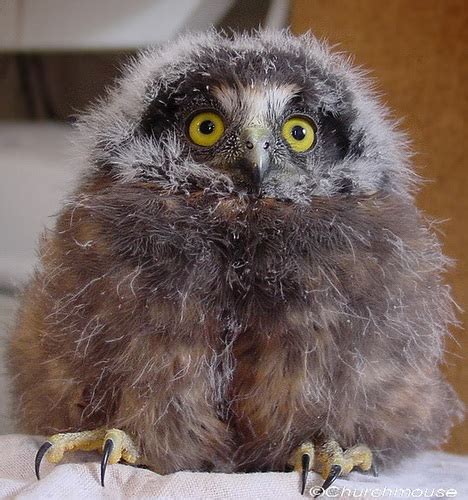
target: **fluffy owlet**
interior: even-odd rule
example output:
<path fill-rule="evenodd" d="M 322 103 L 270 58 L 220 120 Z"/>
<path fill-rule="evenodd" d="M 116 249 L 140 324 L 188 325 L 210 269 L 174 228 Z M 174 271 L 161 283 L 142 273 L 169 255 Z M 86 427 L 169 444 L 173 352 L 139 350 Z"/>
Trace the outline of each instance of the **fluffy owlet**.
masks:
<path fill-rule="evenodd" d="M 83 153 L 83 177 L 58 217 L 55 228 L 42 239 L 40 265 L 26 290 L 9 350 L 22 430 L 50 435 L 36 457 L 36 472 L 43 455 L 58 463 L 66 449 L 102 450 L 102 483 L 107 463 L 136 462 L 163 474 L 185 469 L 200 471 L 302 471 L 303 489 L 309 468 L 321 473 L 327 487 L 337 475 L 389 464 L 418 450 L 440 444 L 461 412 L 459 402 L 438 368 L 448 327 L 454 320 L 449 290 L 441 278 L 446 262 L 437 239 L 413 202 L 417 179 L 411 168 L 405 139 L 373 94 L 361 73 L 310 35 L 296 38 L 285 32 L 264 32 L 228 37 L 212 32 L 183 38 L 160 49 L 143 52 L 103 101 L 81 119 L 77 132 Z"/>

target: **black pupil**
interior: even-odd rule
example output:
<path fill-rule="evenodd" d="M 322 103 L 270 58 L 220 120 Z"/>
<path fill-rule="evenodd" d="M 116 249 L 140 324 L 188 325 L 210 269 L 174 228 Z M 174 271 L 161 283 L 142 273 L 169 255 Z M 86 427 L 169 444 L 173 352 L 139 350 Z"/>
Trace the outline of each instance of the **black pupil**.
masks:
<path fill-rule="evenodd" d="M 200 124 L 199 129 L 202 134 L 208 135 L 212 133 L 214 131 L 215 125 L 211 120 L 205 120 Z"/>
<path fill-rule="evenodd" d="M 293 138 L 296 140 L 300 141 L 304 139 L 306 135 L 306 130 L 301 126 L 297 125 L 293 127 L 291 133 Z"/>

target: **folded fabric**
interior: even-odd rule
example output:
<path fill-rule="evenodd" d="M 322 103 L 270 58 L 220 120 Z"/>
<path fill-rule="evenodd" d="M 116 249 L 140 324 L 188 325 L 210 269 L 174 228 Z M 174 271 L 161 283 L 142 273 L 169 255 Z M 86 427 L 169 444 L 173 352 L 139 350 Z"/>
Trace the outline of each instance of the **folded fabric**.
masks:
<path fill-rule="evenodd" d="M 181 472 L 163 476 L 146 470 L 119 464 L 109 466 L 106 475 L 106 487 L 102 488 L 99 482 L 99 458 L 97 454 L 76 453 L 67 455 L 61 465 L 52 465 L 43 460 L 40 482 L 34 475 L 34 456 L 43 439 L 24 435 L 0 435 L 0 498 L 62 499 L 87 498 L 177 498 L 218 499 L 269 498 L 294 499 L 304 498 L 299 495 L 299 476 L 295 473 L 267 473 L 233 474 Z M 379 477 L 353 472 L 347 479 L 337 479 L 324 498 L 457 498 L 468 499 L 468 458 L 439 452 L 427 452 L 404 462 L 394 470 L 381 473 Z M 309 478 L 306 495 L 310 497 L 322 481 L 318 475 L 312 473 Z"/>

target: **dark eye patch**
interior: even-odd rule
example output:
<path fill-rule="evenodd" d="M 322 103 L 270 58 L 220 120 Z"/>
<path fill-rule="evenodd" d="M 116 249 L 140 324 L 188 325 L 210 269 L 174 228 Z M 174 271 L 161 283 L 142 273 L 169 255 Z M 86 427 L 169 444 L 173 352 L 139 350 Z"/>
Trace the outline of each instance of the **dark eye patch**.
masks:
<path fill-rule="evenodd" d="M 341 116 L 336 117 L 329 113 L 319 115 L 318 132 L 318 143 L 323 154 L 331 161 L 336 161 L 344 158 L 348 153 L 350 146 L 350 124 L 345 117 Z"/>
<path fill-rule="evenodd" d="M 140 131 L 148 135 L 152 135 L 155 137 L 159 137 L 163 131 L 174 125 L 174 117 L 178 111 L 178 107 L 176 103 L 176 99 L 174 95 L 161 95 L 151 103 L 143 115 L 140 124 Z"/>
<path fill-rule="evenodd" d="M 298 115 L 302 115 L 309 116 L 316 125 L 317 129 L 316 131 L 317 141 L 316 146 L 309 152 L 324 162 L 329 164 L 344 158 L 348 153 L 350 149 L 350 130 L 352 118 L 342 115 L 335 116 L 331 113 L 320 110 L 314 110 L 305 104 L 300 95 L 291 101 L 285 116 Z M 291 132 L 296 140 L 303 138 L 304 130 L 300 127 L 295 127 Z M 298 106 L 299 102 L 302 105 Z"/>
<path fill-rule="evenodd" d="M 195 78 L 191 79 L 185 79 L 175 82 L 167 89 L 161 91 L 157 97 L 150 104 L 144 113 L 141 120 L 139 129 L 144 134 L 151 135 L 156 138 L 160 136 L 162 132 L 181 124 L 186 117 L 193 111 L 204 108 L 216 108 L 217 104 L 209 93 L 209 88 L 201 78 Z M 209 127 L 209 123 L 205 126 Z"/>
<path fill-rule="evenodd" d="M 350 96 L 333 85 L 333 81 L 327 81 L 329 97 L 335 97 L 337 103 L 333 106 L 329 103 L 325 107 L 320 97 L 324 91 L 317 90 L 317 78 L 309 78 L 302 88 L 289 102 L 289 113 L 309 115 L 317 124 L 317 144 L 312 153 L 325 163 L 332 163 L 342 159 L 350 153 L 352 132 L 352 125 L 355 120 L 355 114 Z"/>

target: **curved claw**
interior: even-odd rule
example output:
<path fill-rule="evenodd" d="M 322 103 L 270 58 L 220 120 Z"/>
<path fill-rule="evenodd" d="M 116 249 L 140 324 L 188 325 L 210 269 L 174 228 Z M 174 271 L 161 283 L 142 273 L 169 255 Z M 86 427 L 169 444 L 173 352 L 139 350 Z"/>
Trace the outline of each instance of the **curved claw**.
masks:
<path fill-rule="evenodd" d="M 35 473 L 38 480 L 40 480 L 40 466 L 43 458 L 47 451 L 52 447 L 52 443 L 48 441 L 45 441 L 41 446 L 37 452 L 35 459 Z"/>
<path fill-rule="evenodd" d="M 330 472 L 328 476 L 325 480 L 321 487 L 321 491 L 314 496 L 314 498 L 316 498 L 324 493 L 333 483 L 338 477 L 342 471 L 342 467 L 338 464 L 334 464 L 331 468 Z"/>
<path fill-rule="evenodd" d="M 112 439 L 107 439 L 105 442 L 103 449 L 103 453 L 101 461 L 101 486 L 104 487 L 104 482 L 105 474 L 110 455 L 114 447 L 114 443 L 113 443 Z"/>
<path fill-rule="evenodd" d="M 302 455 L 301 464 L 302 468 L 301 475 L 301 495 L 304 495 L 304 493 L 307 481 L 309 471 L 310 461 L 311 458 L 309 454 L 307 453 L 306 453 Z"/>

